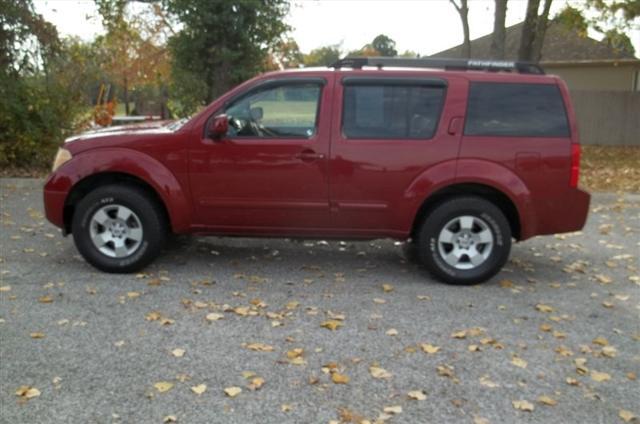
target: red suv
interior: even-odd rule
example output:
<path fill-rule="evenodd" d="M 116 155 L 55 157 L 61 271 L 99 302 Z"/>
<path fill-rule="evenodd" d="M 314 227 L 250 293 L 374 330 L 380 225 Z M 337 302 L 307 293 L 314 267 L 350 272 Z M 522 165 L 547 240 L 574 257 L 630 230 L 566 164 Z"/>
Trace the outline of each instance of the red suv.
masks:
<path fill-rule="evenodd" d="M 134 272 L 151 262 L 160 252 L 169 232 L 220 235 L 355 239 L 391 238 L 405 241 L 413 256 L 440 280 L 460 285 L 484 281 L 497 273 L 508 259 L 512 238 L 519 241 L 540 235 L 581 230 L 586 220 L 590 196 L 577 188 L 580 150 L 576 122 L 566 85 L 558 77 L 545 75 L 538 65 L 509 62 L 422 59 L 346 58 L 327 68 L 290 70 L 263 74 L 238 86 L 189 119 L 172 122 L 108 128 L 70 138 L 59 151 L 43 192 L 47 218 L 67 234 L 72 232 L 77 249 L 93 266 L 108 272 Z"/>

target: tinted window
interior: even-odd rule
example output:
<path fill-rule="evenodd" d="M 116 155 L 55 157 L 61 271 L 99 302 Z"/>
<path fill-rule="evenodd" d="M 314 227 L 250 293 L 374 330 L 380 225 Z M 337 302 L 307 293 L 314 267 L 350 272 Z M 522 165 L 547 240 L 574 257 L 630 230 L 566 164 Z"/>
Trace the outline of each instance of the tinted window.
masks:
<path fill-rule="evenodd" d="M 432 87 L 426 86 L 370 84 L 372 85 L 346 85 L 344 93 L 343 131 L 346 138 L 389 138 L 393 139 L 404 138 L 424 139 L 433 137 L 436 129 L 442 107 L 444 96 L 444 87 Z"/>
<path fill-rule="evenodd" d="M 465 135 L 480 136 L 519 136 L 542 137 L 569 137 L 569 131 L 565 109 L 559 89 L 556 85 L 527 84 L 485 83 L 472 83 L 469 94 Z"/>
<path fill-rule="evenodd" d="M 321 85 L 312 83 L 290 84 L 258 90 L 243 97 L 228 106 L 225 112 L 229 117 L 229 135 L 233 137 L 260 137 L 264 138 L 283 137 L 310 137 L 316 133 L 316 122 Z"/>

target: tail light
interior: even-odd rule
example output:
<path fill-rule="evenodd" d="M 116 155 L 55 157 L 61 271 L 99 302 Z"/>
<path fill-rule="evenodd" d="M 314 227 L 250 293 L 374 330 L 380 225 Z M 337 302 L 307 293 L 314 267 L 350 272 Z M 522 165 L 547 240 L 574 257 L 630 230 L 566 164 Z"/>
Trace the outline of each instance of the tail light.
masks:
<path fill-rule="evenodd" d="M 580 144 L 571 144 L 571 159 L 570 182 L 570 187 L 574 188 L 578 187 L 580 165 L 580 161 L 581 149 Z"/>

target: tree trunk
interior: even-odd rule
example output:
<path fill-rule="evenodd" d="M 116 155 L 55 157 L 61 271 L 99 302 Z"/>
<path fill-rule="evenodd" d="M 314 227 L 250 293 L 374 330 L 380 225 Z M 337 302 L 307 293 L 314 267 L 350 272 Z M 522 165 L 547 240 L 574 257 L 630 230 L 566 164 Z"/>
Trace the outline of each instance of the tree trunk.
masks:
<path fill-rule="evenodd" d="M 533 61 L 533 47 L 537 25 L 538 15 L 538 11 L 540 0 L 528 0 L 526 15 L 522 30 L 519 50 L 518 55 L 518 59 L 522 61 Z"/>
<path fill-rule="evenodd" d="M 468 0 L 460 0 L 460 6 L 453 0 L 449 0 L 455 8 L 459 15 L 462 23 L 463 28 L 463 32 L 464 38 L 463 45 L 462 58 L 471 58 L 470 32 L 468 18 L 468 14 L 469 10 L 468 5 Z"/>
<path fill-rule="evenodd" d="M 123 95 L 125 106 L 125 115 L 128 116 L 130 112 L 129 107 L 129 101 L 128 84 L 128 80 L 126 75 L 124 76 L 123 85 Z"/>
<path fill-rule="evenodd" d="M 535 33 L 535 37 L 533 46 L 532 59 L 533 61 L 538 62 L 541 60 L 542 55 L 542 51 L 544 44 L 544 40 L 546 32 L 548 25 L 548 17 L 550 10 L 551 4 L 553 0 L 545 0 L 544 7 L 542 14 L 538 17 L 537 21 L 537 25 Z"/>
<path fill-rule="evenodd" d="M 490 50 L 491 58 L 501 60 L 505 59 L 505 39 L 506 35 L 505 26 L 505 21 L 507 9 L 507 0 L 495 0 L 495 5 L 494 26 Z"/>

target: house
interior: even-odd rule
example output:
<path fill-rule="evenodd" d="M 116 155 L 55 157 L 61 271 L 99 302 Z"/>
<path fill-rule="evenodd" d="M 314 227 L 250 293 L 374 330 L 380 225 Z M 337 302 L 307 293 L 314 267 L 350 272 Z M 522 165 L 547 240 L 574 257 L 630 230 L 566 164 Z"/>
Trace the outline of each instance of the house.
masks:
<path fill-rule="evenodd" d="M 640 91 L 640 60 L 628 53 L 618 51 L 603 42 L 579 35 L 577 31 L 569 29 L 566 25 L 556 21 L 551 21 L 546 33 L 542 51 L 541 64 L 547 73 L 558 75 L 564 79 L 571 90 L 636 91 Z M 519 47 L 523 22 L 506 28 L 505 51 L 505 60 L 516 60 Z M 475 59 L 491 59 L 490 49 L 492 33 L 471 41 L 471 57 Z M 432 55 L 431 57 L 438 57 L 459 58 L 462 54 L 462 46 L 460 45 Z"/>

